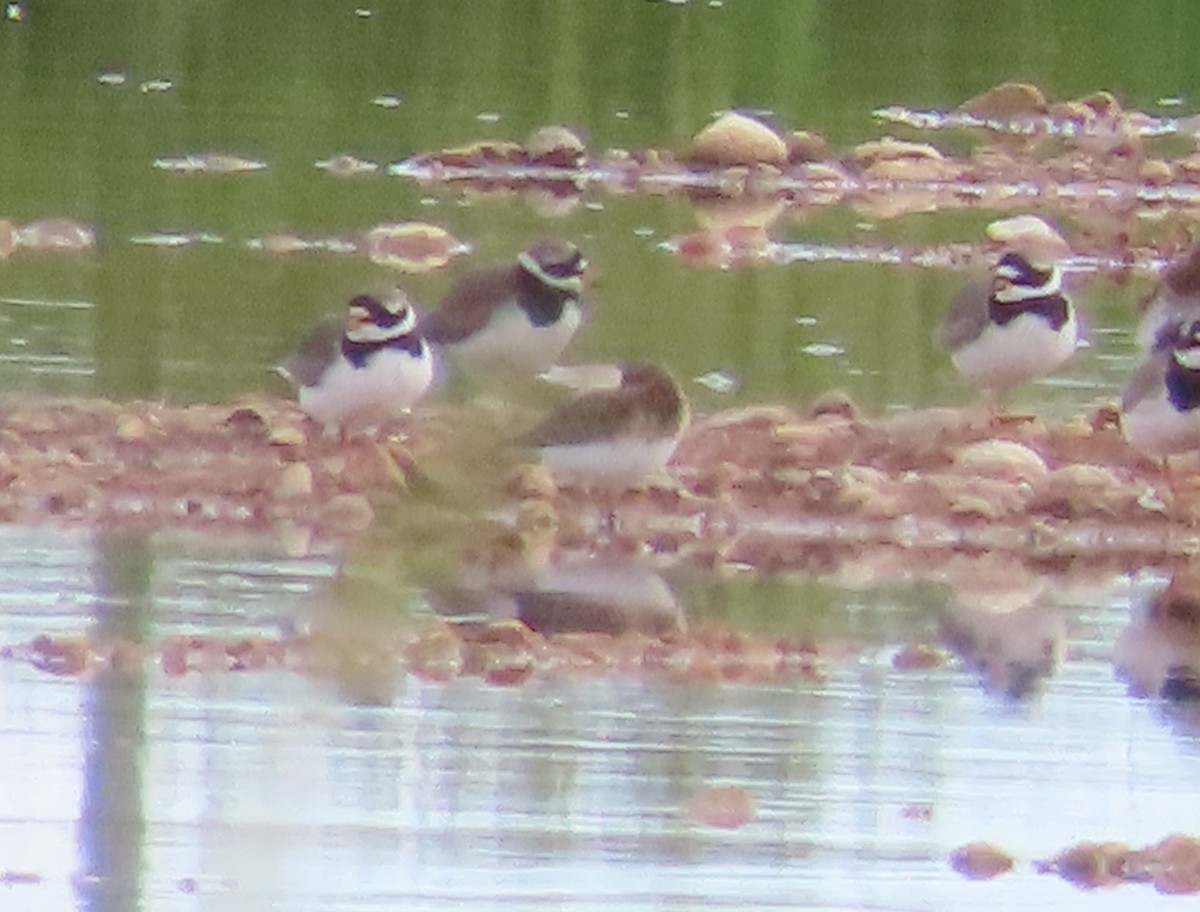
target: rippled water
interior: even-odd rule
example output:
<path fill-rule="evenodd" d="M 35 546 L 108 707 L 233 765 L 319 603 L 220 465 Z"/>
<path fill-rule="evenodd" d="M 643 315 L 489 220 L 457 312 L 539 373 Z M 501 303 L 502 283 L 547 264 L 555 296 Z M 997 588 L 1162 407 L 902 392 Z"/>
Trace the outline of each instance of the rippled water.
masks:
<path fill-rule="evenodd" d="M 962 560 L 920 573 L 863 562 L 804 577 L 718 577 L 671 563 L 641 568 L 669 621 L 812 639 L 830 656 L 820 675 L 773 683 L 684 681 L 662 676 L 536 674 L 520 687 L 497 687 L 471 676 L 436 684 L 370 665 L 175 670 L 161 660 L 172 637 L 284 641 L 315 628 L 354 649 L 426 615 L 433 598 L 402 588 L 368 611 L 337 596 L 338 552 L 290 559 L 275 541 L 4 527 L 0 548 L 0 910 L 561 908 L 1120 909 L 1178 905 L 1143 884 L 1087 893 L 1031 866 L 1084 839 L 1146 844 L 1198 828 L 1192 800 L 1200 759 L 1195 712 L 1157 696 L 1170 668 L 1196 662 L 1190 631 L 1144 605 L 1167 580 L 1141 567 L 1089 578 Z M 402 279 L 420 301 L 433 302 L 466 265 L 508 257 L 536 234 L 577 238 L 600 273 L 589 322 L 570 351 L 577 361 L 653 357 L 678 374 L 699 413 L 751 402 L 801 402 L 839 386 L 870 412 L 958 403 L 971 397 L 930 340 L 961 274 L 864 262 L 794 262 L 720 271 L 685 264 L 664 245 L 703 217 L 685 198 L 587 193 L 559 215 L 534 198 L 424 185 L 381 167 L 420 151 L 524 135 L 547 122 L 578 125 L 596 148 L 682 147 L 716 110 L 743 106 L 825 134 L 838 149 L 886 132 L 870 113 L 885 104 L 942 109 L 1007 78 L 1031 78 L 1059 98 L 1111 87 L 1146 111 L 1191 111 L 1197 64 L 1185 41 L 1198 28 L 1195 4 L 1007 4 L 990 11 L 933 3 L 901 17 L 888 2 L 556 0 L 339 4 L 130 2 L 90 5 L 28 0 L 0 29 L 0 217 L 20 226 L 64 218 L 96 232 L 86 249 L 22 249 L 0 260 L 0 384 L 12 391 L 194 402 L 281 391 L 266 372 L 315 318 L 360 288 L 397 275 L 334 242 L 398 220 L 440 224 L 471 249 L 446 269 Z M 1018 404 L 1050 415 L 1076 415 L 1118 390 L 1132 366 L 1132 305 L 1151 279 L 1138 274 L 1126 285 L 1096 279 L 1084 289 L 1092 347 L 1061 375 L 1019 393 Z M 975 210 L 885 218 L 839 207 L 791 216 L 772 232 L 784 244 L 928 247 L 977 239 L 995 213 Z M 756 819 L 736 831 L 700 826 L 684 810 L 700 788 L 740 785 L 757 801 Z M 114 669 L 65 674 L 29 647 L 40 637 L 132 650 Z M 950 851 L 983 838 L 1017 857 L 1015 872 L 985 884 L 950 870 Z M 350 153 L 381 168 L 340 178 L 318 163 Z M 914 644 L 934 647 L 933 667 L 907 668 L 902 658 Z M 322 243 L 282 254 L 280 235 Z"/>
<path fill-rule="evenodd" d="M 1132 622 L 1130 605 L 1162 584 L 1149 576 L 1133 583 L 1117 579 L 1053 592 L 1011 623 L 979 606 L 948 610 L 946 595 L 889 583 L 852 591 L 834 585 L 793 602 L 801 615 L 823 594 L 826 632 L 847 644 L 826 678 L 775 686 L 542 676 L 510 689 L 467 678 L 437 685 L 403 677 L 370 686 L 283 670 L 166 674 L 157 662 L 79 677 L 57 677 L 24 661 L 4 662 L 0 740 L 0 870 L 37 879 L 3 886 L 5 909 L 341 908 L 659 908 L 666 903 L 695 907 L 913 909 L 1057 905 L 1110 908 L 1166 904 L 1145 886 L 1087 895 L 1029 866 L 1084 838 L 1146 843 L 1194 826 L 1190 797 L 1200 757 L 1193 719 L 1135 691 L 1131 677 L 1153 688 L 1174 645 L 1157 642 L 1154 626 Z M 4 544 L 25 549 L 0 586 L 0 643 L 20 644 L 41 633 L 128 634 L 154 644 L 175 633 L 273 636 L 314 621 L 333 566 L 323 562 L 282 560 L 248 542 L 221 548 L 180 539 L 107 541 L 77 534 L 9 530 Z M 706 785 L 741 785 L 757 799 L 758 818 L 737 831 L 705 828 L 684 814 L 690 795 Z M 990 885 L 965 881 L 946 867 L 950 850 L 975 839 L 990 839 L 1017 857 L 1019 870 Z M 929 670 L 898 670 L 891 660 L 898 642 L 963 642 L 966 630 L 980 650 Z M 1056 659 L 1025 701 L 1004 697 L 993 669 L 1039 654 L 1048 642 Z"/>

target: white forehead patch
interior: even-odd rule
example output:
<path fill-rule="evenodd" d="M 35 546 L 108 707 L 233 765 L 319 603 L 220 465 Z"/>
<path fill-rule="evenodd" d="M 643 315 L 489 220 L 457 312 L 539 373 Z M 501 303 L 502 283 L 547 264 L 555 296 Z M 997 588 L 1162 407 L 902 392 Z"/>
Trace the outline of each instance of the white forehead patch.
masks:
<path fill-rule="evenodd" d="M 380 302 L 389 313 L 395 316 L 400 316 L 406 314 L 411 314 L 410 302 L 408 296 L 398 288 L 378 299 Z"/>
<path fill-rule="evenodd" d="M 1191 346 L 1182 348 L 1176 348 L 1174 352 L 1174 360 L 1183 368 L 1190 371 L 1200 371 L 1200 346 Z"/>
<path fill-rule="evenodd" d="M 1017 303 L 1029 300 L 1057 295 L 1061 293 L 1061 274 L 1057 267 L 1051 269 L 1044 282 L 1039 285 L 1027 285 L 1016 281 L 1024 274 L 1019 270 L 1008 266 L 1001 266 L 996 269 L 996 277 L 1008 279 L 1011 284 L 1003 285 L 996 290 L 995 295 L 996 300 L 1002 303 Z"/>

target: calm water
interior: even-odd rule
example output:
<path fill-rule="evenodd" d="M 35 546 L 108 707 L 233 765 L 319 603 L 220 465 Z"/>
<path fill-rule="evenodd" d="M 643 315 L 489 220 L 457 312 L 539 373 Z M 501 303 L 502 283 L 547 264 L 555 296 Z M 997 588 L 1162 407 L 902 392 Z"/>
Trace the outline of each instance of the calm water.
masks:
<path fill-rule="evenodd" d="M 1195 722 L 1146 697 L 1190 646 L 1142 619 L 1137 605 L 1166 581 L 1147 571 L 1088 581 L 1017 579 L 1003 593 L 962 586 L 979 568 L 958 565 L 922 575 L 843 571 L 812 578 L 718 580 L 666 566 L 662 583 L 690 625 L 713 619 L 746 631 L 778 631 L 847 645 L 827 679 L 776 686 L 679 684 L 624 679 L 535 681 L 517 689 L 276 671 L 167 676 L 160 670 L 59 678 L 19 660 L 0 661 L 0 873 L 37 875 L 37 883 L 0 883 L 0 909 L 132 909 L 767 908 L 870 909 L 1152 908 L 1169 903 L 1141 885 L 1087 895 L 1028 866 L 1082 839 L 1151 843 L 1171 832 L 1200 830 L 1193 804 L 1200 763 Z M 313 320 L 359 288 L 396 277 L 363 257 L 318 250 L 271 256 L 252 243 L 275 232 L 326 239 L 409 218 L 438 223 L 472 247 L 469 263 L 507 257 L 539 233 L 577 238 L 601 273 L 591 320 L 570 351 L 579 361 L 648 356 L 673 368 L 701 412 L 742 402 L 804 401 L 836 385 L 872 411 L 968 401 L 930 337 L 960 275 L 843 263 L 716 271 L 685 266 L 660 244 L 697 224 L 686 200 L 594 194 L 554 218 L 527 199 L 424 186 L 382 173 L 338 179 L 314 164 L 340 152 L 383 163 L 484 137 L 519 139 L 546 122 L 578 125 L 594 147 L 682 147 L 715 111 L 734 106 L 772 112 L 782 124 L 824 132 L 837 150 L 884 133 L 870 111 L 890 103 L 943 108 L 1007 78 L 1030 79 L 1061 99 L 1108 87 L 1143 110 L 1196 110 L 1200 10 L 1192 2 L 1127 4 L 1097 12 L 1093 3 L 918 3 L 902 16 L 887 2 L 540 0 L 301 3 L 25 2 L 25 19 L 0 28 L 0 219 L 73 218 L 95 228 L 96 248 L 80 254 L 23 250 L 0 262 L 0 389 L 206 402 L 277 389 L 266 372 Z M 0 647 L 48 633 L 157 641 L 173 633 L 280 636 L 313 625 L 352 630 L 359 616 L 328 594 L 338 554 L 289 561 L 274 543 L 11 529 L 0 532 Z M 1118 389 L 1130 367 L 1132 303 L 1147 287 L 1144 276 L 1123 287 L 1096 281 L 1087 290 L 1092 348 L 1061 376 L 1022 393 L 1046 413 L 1075 414 Z M 774 236 L 799 242 L 928 245 L 976 239 L 994 213 L 970 211 L 878 221 L 840 207 L 776 225 Z M 681 810 L 698 787 L 741 784 L 757 797 L 758 819 L 733 833 L 689 824 Z M 945 864 L 950 849 L 982 837 L 1017 856 L 1018 871 L 986 885 L 963 880 Z M 246 174 L 177 174 L 154 163 L 195 153 L 236 153 L 268 164 Z M 891 655 L 909 641 L 953 646 L 951 660 L 931 671 L 895 671 Z M 463 261 L 405 281 L 420 301 L 435 302 Z M 370 623 L 404 625 L 423 610 L 421 593 L 404 592 L 393 615 Z M 719 368 L 742 381 L 734 392 L 717 394 L 692 379 Z"/>

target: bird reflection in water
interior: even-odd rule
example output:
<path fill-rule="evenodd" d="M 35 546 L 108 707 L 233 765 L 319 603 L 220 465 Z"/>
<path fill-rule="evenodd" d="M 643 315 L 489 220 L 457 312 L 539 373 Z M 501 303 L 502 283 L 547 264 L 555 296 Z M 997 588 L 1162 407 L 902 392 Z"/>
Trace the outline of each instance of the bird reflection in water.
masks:
<path fill-rule="evenodd" d="M 1166 704 L 1188 710 L 1200 720 L 1200 572 L 1191 570 L 1177 573 L 1169 583 L 1135 605 L 1129 623 L 1118 637 L 1114 647 L 1113 661 L 1117 675 L 1126 681 L 1135 697 L 1160 697 Z"/>
<path fill-rule="evenodd" d="M 430 600 L 437 612 L 461 625 L 486 624 L 513 617 L 532 630 L 547 636 L 568 633 L 594 633 L 616 636 L 631 632 L 657 638 L 684 631 L 687 622 L 673 590 L 657 572 L 634 560 L 604 560 L 585 554 L 551 562 L 531 573 L 523 585 L 504 584 L 492 589 L 455 587 L 431 593 Z"/>
<path fill-rule="evenodd" d="M 1015 700 L 1029 700 L 1037 695 L 1042 683 L 1056 673 L 1060 666 L 1066 633 L 1065 618 L 1044 597 L 1048 579 L 1034 574 L 1015 561 L 981 559 L 967 562 L 950 580 L 951 594 L 942 623 L 942 635 L 947 645 L 978 673 L 983 686 L 989 693 Z"/>

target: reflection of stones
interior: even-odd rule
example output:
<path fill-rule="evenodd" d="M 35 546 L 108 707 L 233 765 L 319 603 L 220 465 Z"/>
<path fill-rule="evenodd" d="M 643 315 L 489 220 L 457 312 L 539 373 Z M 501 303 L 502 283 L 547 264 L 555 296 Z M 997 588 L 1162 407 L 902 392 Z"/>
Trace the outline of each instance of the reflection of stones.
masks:
<path fill-rule="evenodd" d="M 786 201 L 779 196 L 740 196 L 731 198 L 718 194 L 692 194 L 693 209 L 698 224 L 705 230 L 711 232 L 721 232 L 735 228 L 768 228 L 780 218 L 786 209 Z"/>
<path fill-rule="evenodd" d="M 1043 680 L 1051 676 L 1058 667 L 1066 631 L 1064 621 L 1060 613 L 1042 602 L 1041 596 L 1047 584 L 1046 579 L 1023 570 L 1014 562 L 998 562 L 990 566 L 980 566 L 979 571 L 952 588 L 952 594 L 943 626 L 943 636 L 948 645 L 980 674 L 982 684 L 987 692 L 1015 699 L 1032 698 Z"/>
<path fill-rule="evenodd" d="M 686 627 L 683 612 L 672 590 L 656 572 L 633 561 L 610 562 L 586 556 L 545 566 L 532 574 L 526 586 L 491 590 L 452 589 L 431 593 L 430 601 L 439 613 L 463 622 L 490 622 L 514 616 L 531 629 L 546 635 L 580 632 L 600 633 L 617 636 L 631 631 L 658 638 L 682 630 Z"/>
<path fill-rule="evenodd" d="M 582 180 L 572 181 L 541 182 L 522 191 L 522 196 L 533 212 L 544 218 L 562 218 L 574 212 L 580 204 L 583 185 Z"/>
<path fill-rule="evenodd" d="M 1118 675 L 1126 681 L 1134 693 L 1141 696 L 1157 695 L 1168 701 L 1195 701 L 1200 695 L 1200 578 L 1193 573 L 1176 575 L 1166 587 L 1143 600 L 1135 607 L 1129 623 L 1117 639 L 1114 648 L 1114 664 Z"/>
<path fill-rule="evenodd" d="M 786 210 L 787 202 L 776 194 L 759 195 L 742 189 L 733 194 L 707 189 L 690 194 L 699 230 L 672 239 L 672 247 L 683 260 L 692 264 L 718 268 L 751 265 L 769 257 L 772 246 L 767 230 Z"/>

